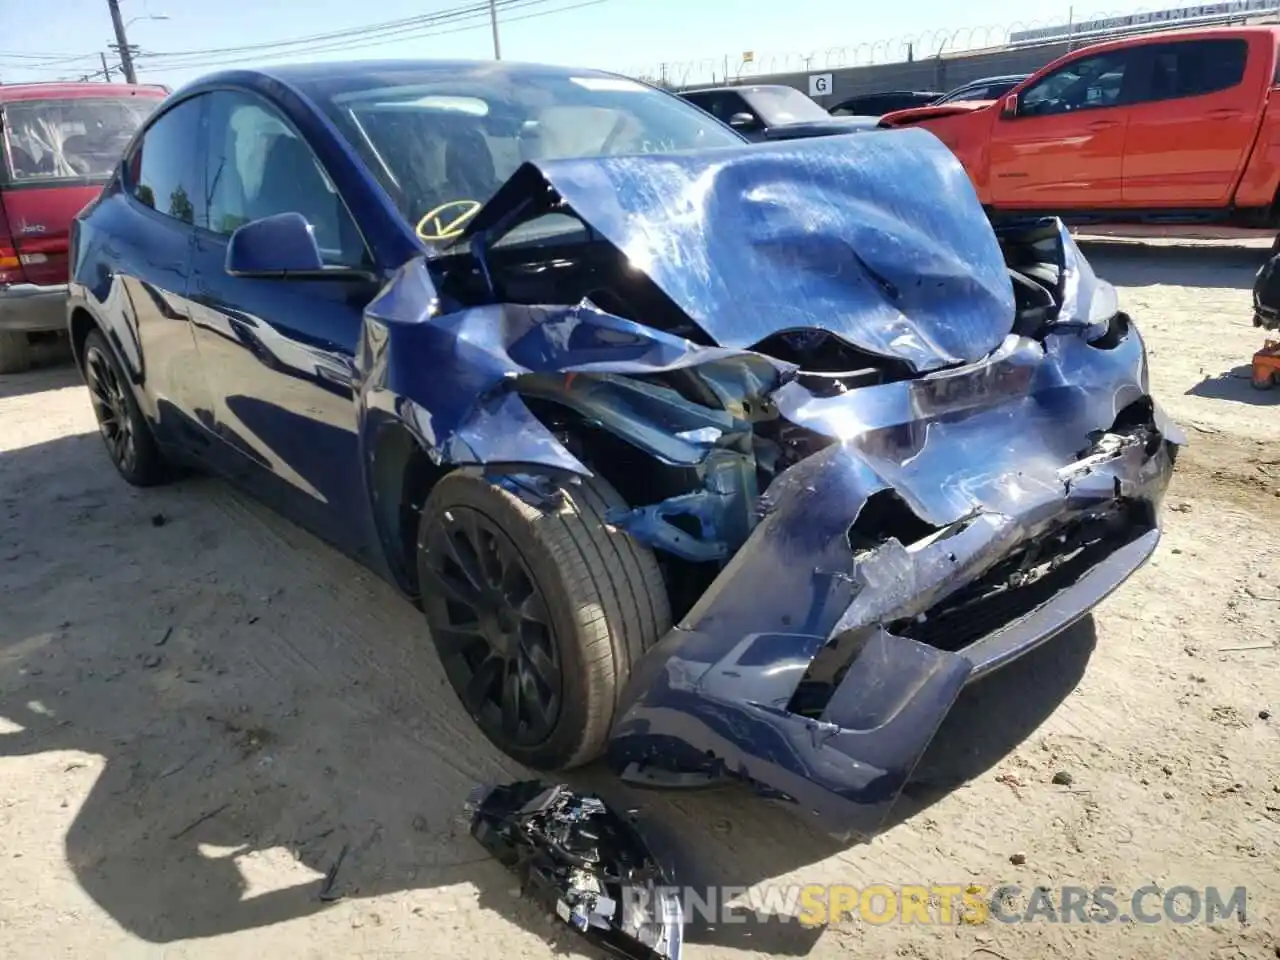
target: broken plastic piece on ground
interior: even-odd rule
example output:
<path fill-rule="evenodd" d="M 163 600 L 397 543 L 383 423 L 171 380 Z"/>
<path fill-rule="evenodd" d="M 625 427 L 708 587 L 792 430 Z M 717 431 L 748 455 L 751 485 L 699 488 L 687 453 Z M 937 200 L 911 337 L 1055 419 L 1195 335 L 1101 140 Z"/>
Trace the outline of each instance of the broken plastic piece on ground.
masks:
<path fill-rule="evenodd" d="M 657 863 L 633 824 L 613 813 L 598 797 L 576 793 L 565 785 L 546 786 L 539 781 L 520 781 L 506 786 L 478 786 L 467 800 L 472 835 L 496 858 L 518 874 L 524 891 L 599 948 L 628 960 L 678 960 L 681 951 L 683 918 L 680 904 Z"/>

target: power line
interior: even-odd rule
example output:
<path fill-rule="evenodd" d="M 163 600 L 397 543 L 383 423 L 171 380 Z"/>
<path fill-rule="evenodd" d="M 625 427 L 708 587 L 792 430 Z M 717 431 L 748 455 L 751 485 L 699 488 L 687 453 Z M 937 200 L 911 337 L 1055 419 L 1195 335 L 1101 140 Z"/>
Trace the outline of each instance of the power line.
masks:
<path fill-rule="evenodd" d="M 426 29 L 457 18 L 489 12 L 489 0 L 475 0 L 464 5 L 449 7 L 426 14 L 288 39 L 235 46 L 181 51 L 156 51 L 153 55 L 159 57 L 205 57 L 216 54 L 235 54 L 272 49 L 302 47 L 384 35 L 395 37 L 409 34 L 419 29 Z M 535 2 L 542 3 L 548 0 L 496 0 L 495 6 L 500 10 L 513 5 Z"/>
<path fill-rule="evenodd" d="M 422 39 L 480 29 L 488 26 L 489 13 L 487 0 L 469 12 L 456 14 L 432 27 L 416 27 L 411 30 L 356 43 L 339 43 L 318 45 L 300 50 L 288 50 L 249 56 L 203 58 L 179 61 L 143 50 L 139 55 L 151 69 L 184 69 L 223 66 L 331 52 L 366 49 L 409 39 Z M 503 17 L 503 22 L 518 22 L 566 12 L 600 4 L 606 0 L 584 0 L 549 10 Z M 517 10 L 544 4 L 551 0 L 497 0 L 499 10 Z M 439 28 L 449 24 L 459 24 L 443 29 Z M 161 61 L 152 64 L 153 57 Z"/>
<path fill-rule="evenodd" d="M 150 69 L 185 69 L 222 66 L 341 51 L 367 49 L 402 41 L 448 35 L 488 26 L 495 15 L 500 14 L 503 22 L 520 22 L 597 5 L 606 0 L 582 0 L 547 10 L 520 13 L 554 0 L 474 0 L 468 3 L 412 17 L 315 34 L 297 38 L 227 47 L 172 51 L 129 50 L 135 58 L 144 58 Z M 100 53 L 64 54 L 15 53 L 11 57 L 25 62 L 11 64 L 12 68 L 67 75 L 70 65 L 99 59 Z M 105 74 L 100 68 L 86 75 L 91 79 Z M 123 71 L 123 63 L 114 63 L 110 69 Z M 0 52 L 0 62 L 11 56 Z M 118 43 L 111 48 L 121 54 Z"/>

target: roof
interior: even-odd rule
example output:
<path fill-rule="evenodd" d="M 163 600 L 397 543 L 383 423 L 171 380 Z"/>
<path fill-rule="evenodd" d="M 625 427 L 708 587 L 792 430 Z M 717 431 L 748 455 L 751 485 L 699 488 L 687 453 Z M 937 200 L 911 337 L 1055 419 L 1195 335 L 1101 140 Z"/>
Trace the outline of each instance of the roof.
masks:
<path fill-rule="evenodd" d="M 163 97 L 168 94 L 163 86 L 146 84 L 136 85 L 95 82 L 43 82 L 39 83 L 7 84 L 0 85 L 0 103 L 33 100 L 142 96 L 151 97 Z"/>
<path fill-rule="evenodd" d="M 329 97 L 378 86 L 390 87 L 428 83 L 445 82 L 458 89 L 517 83 L 523 78 L 616 78 L 638 83 L 642 82 L 603 71 L 507 61 L 439 60 L 370 60 L 272 65 L 258 67 L 232 68 L 205 75 L 184 86 L 179 95 L 221 84 L 241 85 L 268 90 L 274 83 L 314 97 Z"/>
<path fill-rule="evenodd" d="M 737 92 L 776 89 L 794 90 L 794 88 L 784 84 L 734 84 L 681 90 L 679 94 L 717 92 L 724 91 L 733 91 Z"/>
<path fill-rule="evenodd" d="M 252 71 L 274 77 L 288 83 L 308 83 L 331 78 L 335 80 L 365 78 L 372 74 L 410 72 L 417 74 L 438 74 L 443 78 L 460 75 L 472 79 L 486 77 L 494 79 L 524 76 L 607 76 L 611 74 L 599 70 L 509 61 L 472 60 L 397 59 L 393 60 L 365 60 L 268 65 Z"/>

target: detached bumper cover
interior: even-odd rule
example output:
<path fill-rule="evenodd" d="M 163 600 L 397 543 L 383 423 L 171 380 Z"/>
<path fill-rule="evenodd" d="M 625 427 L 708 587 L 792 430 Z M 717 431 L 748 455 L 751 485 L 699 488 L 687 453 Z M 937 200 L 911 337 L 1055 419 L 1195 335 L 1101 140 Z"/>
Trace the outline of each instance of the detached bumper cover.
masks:
<path fill-rule="evenodd" d="M 1045 345 L 1012 336 L 990 359 L 945 373 L 820 399 L 791 383 L 774 394 L 784 418 L 841 440 L 791 468 L 769 487 L 758 527 L 693 610 L 634 668 L 609 745 L 611 762 L 624 776 L 648 776 L 650 772 L 737 776 L 814 812 L 829 831 L 845 835 L 875 832 L 964 685 L 1033 649 L 1083 616 L 1148 559 L 1159 539 L 1157 511 L 1171 474 L 1176 445 L 1186 440 L 1146 394 L 1144 349 L 1135 329 L 1109 349 L 1092 346 L 1077 334 L 1051 335 Z M 893 504 L 907 506 L 918 539 L 892 536 Z M 824 658 L 835 662 L 824 683 L 814 679 Z M 1080 437 L 1094 437 L 1092 447 L 1079 448 Z"/>
<path fill-rule="evenodd" d="M 23 283 L 0 287 L 0 331 L 46 332 L 64 330 L 67 324 L 66 303 L 68 288 L 66 284 L 44 286 Z"/>

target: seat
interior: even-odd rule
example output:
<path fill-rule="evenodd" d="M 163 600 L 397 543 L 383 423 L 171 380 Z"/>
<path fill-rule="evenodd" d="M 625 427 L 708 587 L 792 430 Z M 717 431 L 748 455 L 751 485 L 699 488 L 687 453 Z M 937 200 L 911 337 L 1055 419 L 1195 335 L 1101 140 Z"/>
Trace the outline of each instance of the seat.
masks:
<path fill-rule="evenodd" d="M 322 248 L 334 250 L 343 248 L 339 225 L 339 201 L 337 195 L 328 188 L 310 151 L 302 141 L 291 135 L 277 135 L 268 148 L 259 189 L 248 205 L 251 210 L 251 220 L 293 211 L 301 214 L 313 228 L 317 241 Z"/>
<path fill-rule="evenodd" d="M 499 186 L 491 152 L 483 135 L 474 129 L 461 129 L 448 134 L 445 152 L 445 176 L 449 189 L 456 193 L 456 199 L 487 200 Z"/>

